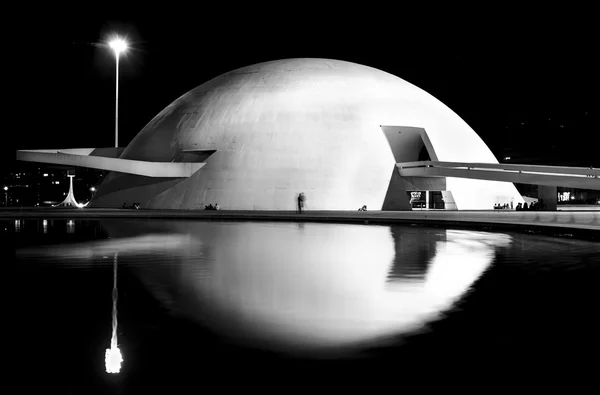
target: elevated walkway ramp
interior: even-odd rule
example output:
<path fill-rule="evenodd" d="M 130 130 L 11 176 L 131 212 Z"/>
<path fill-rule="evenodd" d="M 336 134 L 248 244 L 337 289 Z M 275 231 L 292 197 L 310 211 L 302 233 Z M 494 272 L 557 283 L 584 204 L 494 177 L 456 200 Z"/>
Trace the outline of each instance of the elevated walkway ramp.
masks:
<path fill-rule="evenodd" d="M 207 163 L 202 162 L 216 151 L 213 150 L 191 150 L 185 151 L 185 155 L 200 158 L 193 162 L 189 161 L 183 162 L 178 161 L 168 162 L 155 162 L 125 159 L 118 158 L 123 148 L 82 148 L 80 149 L 42 150 L 17 150 L 16 159 L 22 161 L 97 169 L 149 177 L 176 178 L 186 178 L 191 176 Z"/>
<path fill-rule="evenodd" d="M 399 174 L 403 177 L 448 177 L 509 182 L 516 183 L 595 190 L 600 190 L 600 169 L 593 168 L 550 166 L 511 164 L 478 163 L 458 162 L 427 161 L 409 162 L 397 163 Z"/>

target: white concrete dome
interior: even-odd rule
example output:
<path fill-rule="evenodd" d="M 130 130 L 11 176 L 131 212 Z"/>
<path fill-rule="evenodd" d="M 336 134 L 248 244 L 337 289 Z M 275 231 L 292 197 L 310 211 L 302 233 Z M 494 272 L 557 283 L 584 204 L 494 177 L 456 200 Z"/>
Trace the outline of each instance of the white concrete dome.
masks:
<path fill-rule="evenodd" d="M 419 153 L 411 146 L 390 140 L 381 125 L 424 130 L 436 160 L 498 163 L 491 151 L 473 130 L 453 111 L 425 91 L 393 75 L 373 68 L 344 61 L 321 59 L 287 59 L 256 64 L 223 74 L 195 88 L 174 101 L 149 122 L 125 149 L 120 158 L 150 161 L 178 161 L 189 150 L 216 150 L 205 160 L 206 165 L 189 178 L 172 180 L 111 173 L 99 189 L 91 205 L 98 207 L 119 207 L 125 202 L 140 202 L 144 208 L 203 209 L 205 204 L 218 202 L 223 209 L 294 210 L 298 193 L 305 192 L 307 210 L 355 210 L 365 204 L 371 209 L 410 209 L 406 192 L 391 176 L 398 178 L 395 162 L 417 160 Z M 512 183 L 447 178 L 447 187 L 459 209 L 492 208 L 495 202 L 521 198 Z"/>

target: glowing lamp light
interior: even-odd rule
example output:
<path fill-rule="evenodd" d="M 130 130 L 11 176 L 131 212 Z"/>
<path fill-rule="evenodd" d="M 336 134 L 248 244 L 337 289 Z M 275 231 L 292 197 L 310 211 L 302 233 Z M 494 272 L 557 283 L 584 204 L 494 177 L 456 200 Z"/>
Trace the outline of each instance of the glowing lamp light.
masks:
<path fill-rule="evenodd" d="M 106 373 L 119 373 L 121 368 L 121 364 L 123 360 L 121 353 L 118 347 L 112 345 L 110 349 L 106 349 L 105 357 Z"/>
<path fill-rule="evenodd" d="M 119 83 L 118 85 L 119 77 L 119 57 L 120 53 L 125 51 L 128 47 L 127 42 L 123 39 L 117 36 L 115 36 L 110 42 L 109 40 L 108 46 L 113 50 L 115 54 L 116 66 L 116 73 L 115 106 L 115 147 L 118 147 L 118 99 Z"/>
<path fill-rule="evenodd" d="M 126 41 L 122 39 L 117 37 L 108 43 L 110 48 L 114 51 L 117 56 L 122 52 L 124 52 L 128 47 L 128 45 Z"/>

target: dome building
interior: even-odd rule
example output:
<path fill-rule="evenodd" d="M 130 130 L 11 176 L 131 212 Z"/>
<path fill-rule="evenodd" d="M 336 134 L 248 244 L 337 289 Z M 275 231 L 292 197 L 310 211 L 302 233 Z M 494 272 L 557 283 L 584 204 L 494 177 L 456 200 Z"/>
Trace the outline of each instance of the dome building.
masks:
<path fill-rule="evenodd" d="M 498 163 L 491 151 L 474 131 L 453 111 L 425 91 L 393 75 L 373 68 L 344 61 L 321 59 L 287 59 L 256 64 L 223 74 L 193 89 L 173 102 L 151 120 L 121 153 L 120 159 L 156 162 L 204 162 L 203 166 L 189 177 L 175 178 L 160 178 L 113 172 L 109 173 L 91 203 L 90 207 L 121 207 L 124 202 L 139 202 L 142 208 L 163 209 L 203 209 L 209 202 L 230 210 L 295 210 L 298 193 L 305 192 L 307 210 L 354 210 L 365 205 L 371 210 L 411 210 L 410 192 L 421 189 L 441 191 L 447 209 L 489 209 L 499 202 L 521 202 L 522 198 L 512 183 L 460 178 L 401 177 L 396 164 L 420 160 L 462 162 Z"/>

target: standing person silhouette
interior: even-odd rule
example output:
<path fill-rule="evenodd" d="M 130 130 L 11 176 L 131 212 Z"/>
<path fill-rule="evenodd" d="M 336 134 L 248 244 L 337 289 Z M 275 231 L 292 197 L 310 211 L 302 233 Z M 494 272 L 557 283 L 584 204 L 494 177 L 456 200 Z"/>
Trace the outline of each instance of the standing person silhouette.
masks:
<path fill-rule="evenodd" d="M 304 206 L 304 203 L 305 197 L 303 192 L 301 192 L 298 196 L 298 212 L 301 213 Z"/>

